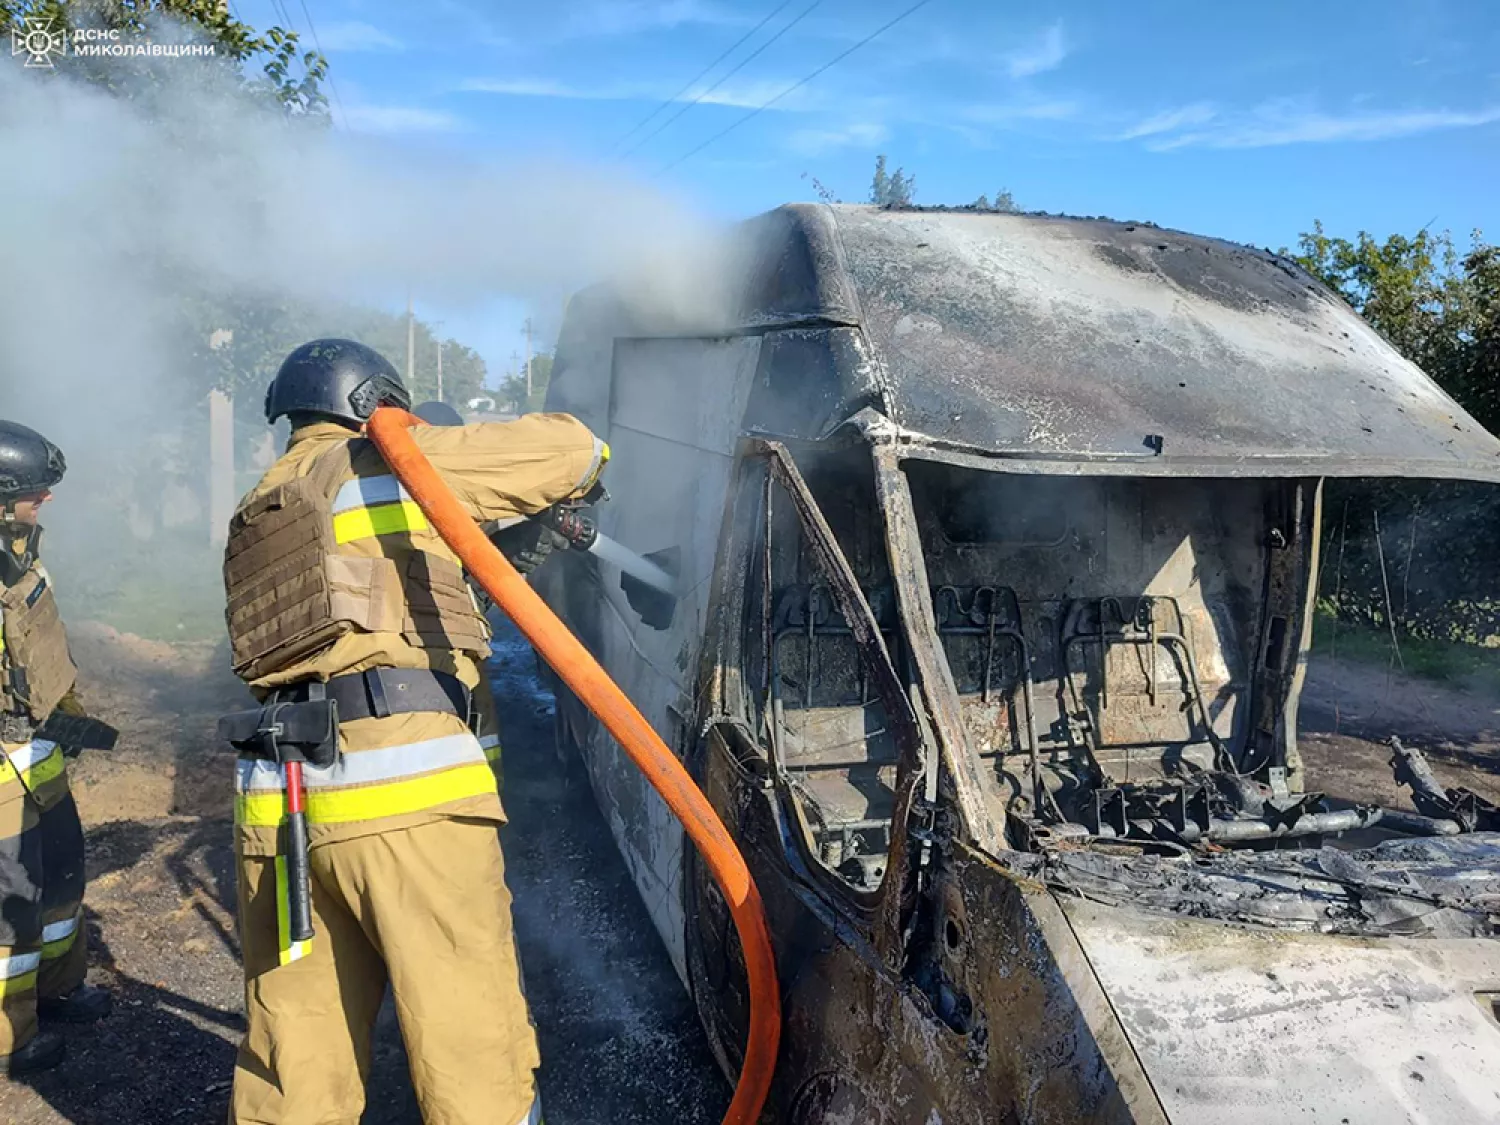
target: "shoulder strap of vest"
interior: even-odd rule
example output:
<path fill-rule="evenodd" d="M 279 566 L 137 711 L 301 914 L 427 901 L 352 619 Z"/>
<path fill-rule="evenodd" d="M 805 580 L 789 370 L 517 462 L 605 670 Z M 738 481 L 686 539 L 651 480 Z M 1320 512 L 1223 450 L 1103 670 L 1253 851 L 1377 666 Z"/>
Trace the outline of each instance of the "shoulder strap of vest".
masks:
<path fill-rule="evenodd" d="M 339 487 L 354 475 L 353 466 L 353 441 L 343 441 L 320 453 L 309 465 L 307 476 L 327 500 L 331 501 Z"/>

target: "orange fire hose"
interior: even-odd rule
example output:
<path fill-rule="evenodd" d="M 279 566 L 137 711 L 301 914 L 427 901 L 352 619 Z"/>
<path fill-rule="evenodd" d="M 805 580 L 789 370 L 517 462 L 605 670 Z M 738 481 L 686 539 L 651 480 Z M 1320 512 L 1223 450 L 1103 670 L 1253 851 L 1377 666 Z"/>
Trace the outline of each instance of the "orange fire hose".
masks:
<path fill-rule="evenodd" d="M 408 412 L 387 407 L 378 409 L 369 420 L 367 431 L 384 459 L 441 536 L 556 673 L 605 726 L 667 804 L 701 854 L 728 903 L 743 948 L 751 1000 L 748 1038 L 740 1077 L 723 1125 L 755 1125 L 767 1097 L 778 1053 L 781 1021 L 779 987 L 762 900 L 742 855 L 712 807 L 677 758 L 605 671 L 469 517 L 407 430 L 424 422 Z"/>

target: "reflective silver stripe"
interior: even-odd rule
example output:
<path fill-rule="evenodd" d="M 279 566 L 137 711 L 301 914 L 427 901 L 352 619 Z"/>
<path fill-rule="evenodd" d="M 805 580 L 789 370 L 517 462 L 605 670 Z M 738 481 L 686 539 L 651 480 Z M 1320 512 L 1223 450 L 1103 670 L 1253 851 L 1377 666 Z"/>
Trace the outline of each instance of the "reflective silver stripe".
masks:
<path fill-rule="evenodd" d="M 9 753 L 8 757 L 18 771 L 24 771 L 31 768 L 50 757 L 57 748 L 57 744 L 47 740 L 35 740 Z"/>
<path fill-rule="evenodd" d="M 408 492 L 392 474 L 350 480 L 341 487 L 332 504 L 332 511 L 335 515 L 358 508 L 413 500 Z"/>
<path fill-rule="evenodd" d="M 13 955 L 7 958 L 0 958 L 0 980 L 7 980 L 16 978 L 37 970 L 41 961 L 41 952 L 30 952 L 22 954 Z"/>
<path fill-rule="evenodd" d="M 59 941 L 70 936 L 76 931 L 78 924 L 78 919 L 76 915 L 71 918 L 44 926 L 42 933 L 43 944 Z"/>
<path fill-rule="evenodd" d="M 334 789 L 396 780 L 441 769 L 488 762 L 478 741 L 472 734 L 446 736 L 421 742 L 343 754 L 334 766 L 325 768 L 303 766 L 304 785 L 309 789 Z M 276 763 L 258 759 L 239 759 L 237 763 L 236 792 L 242 794 L 259 791 L 280 790 L 283 786 L 280 768 Z"/>

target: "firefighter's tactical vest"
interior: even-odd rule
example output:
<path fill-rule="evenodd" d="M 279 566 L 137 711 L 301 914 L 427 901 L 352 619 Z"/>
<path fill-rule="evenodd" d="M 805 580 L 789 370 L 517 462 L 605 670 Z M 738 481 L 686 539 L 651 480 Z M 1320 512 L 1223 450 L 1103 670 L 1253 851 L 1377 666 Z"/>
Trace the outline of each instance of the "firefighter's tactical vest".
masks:
<path fill-rule="evenodd" d="M 489 626 L 477 608 L 458 562 L 429 548 L 442 546 L 410 497 L 391 474 L 356 476 L 351 447 L 367 444 L 356 438 L 318 456 L 307 473 L 245 502 L 232 518 L 225 556 L 226 615 L 235 673 L 249 682 L 289 668 L 352 632 L 393 634 L 417 648 L 462 652 L 482 661 L 489 657 Z"/>
<path fill-rule="evenodd" d="M 10 715 L 23 715 L 36 725 L 46 720 L 75 684 L 77 672 L 68 648 L 66 635 L 47 570 L 37 561 L 13 585 L 0 590 L 0 614 L 4 614 L 0 632 L 0 651 L 3 655 L 3 678 L 0 682 L 0 711 Z"/>

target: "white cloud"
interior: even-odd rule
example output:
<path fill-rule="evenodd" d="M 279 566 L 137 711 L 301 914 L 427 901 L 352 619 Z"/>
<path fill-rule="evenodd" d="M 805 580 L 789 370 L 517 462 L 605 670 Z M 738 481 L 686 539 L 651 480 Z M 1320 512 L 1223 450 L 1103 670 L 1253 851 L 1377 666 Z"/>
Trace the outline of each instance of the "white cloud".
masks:
<path fill-rule="evenodd" d="M 458 88 L 464 92 L 487 93 L 503 96 L 587 100 L 619 100 L 638 95 L 627 95 L 617 88 L 609 90 L 574 87 L 550 80 L 521 78 L 517 79 L 472 79 L 463 81 Z"/>
<path fill-rule="evenodd" d="M 1004 61 L 1010 76 L 1017 79 L 1028 77 L 1054 69 L 1062 63 L 1069 53 L 1069 48 L 1062 23 L 1058 21 L 1030 43 L 1006 55 Z"/>
<path fill-rule="evenodd" d="M 1063 120 L 1077 117 L 1081 107 L 1076 101 L 1064 99 L 1053 100 L 1023 101 L 1004 103 L 983 103 L 966 106 L 959 111 L 959 115 L 965 120 L 979 124 L 1001 126 L 1023 121 Z"/>
<path fill-rule="evenodd" d="M 347 107 L 347 112 L 339 114 L 339 119 L 346 122 L 353 132 L 386 135 L 425 133 L 452 133 L 464 131 L 468 125 L 456 116 L 446 112 L 406 106 L 358 104 Z"/>
<path fill-rule="evenodd" d="M 1198 123 L 1208 127 L 1176 131 L 1180 126 L 1155 132 L 1147 145 L 1158 152 L 1188 147 L 1229 149 L 1271 147 L 1296 144 L 1382 141 L 1437 131 L 1478 127 L 1500 122 L 1500 104 L 1471 110 L 1436 109 L 1333 113 L 1308 108 L 1285 99 L 1261 104 L 1248 112 L 1218 117 Z"/>
<path fill-rule="evenodd" d="M 745 23 L 743 15 L 709 0 L 594 0 L 574 11 L 567 25 L 567 33 L 576 37 L 599 36 L 624 36 L 659 30 L 669 30 L 688 25 L 735 26 Z"/>
<path fill-rule="evenodd" d="M 883 124 L 871 122 L 855 122 L 841 128 L 829 129 L 804 129 L 795 131 L 788 136 L 787 144 L 793 151 L 805 156 L 819 156 L 843 148 L 872 148 L 889 139 L 890 132 Z"/>
<path fill-rule="evenodd" d="M 1161 112 L 1142 120 L 1119 136 L 1121 140 L 1128 140 L 1174 132 L 1187 127 L 1207 124 L 1217 116 L 1217 111 L 1208 103 L 1196 103 Z"/>
<path fill-rule="evenodd" d="M 524 77 L 515 79 L 495 79 L 481 78 L 465 80 L 457 88 L 460 92 L 485 93 L 503 96 L 593 101 L 665 101 L 678 91 L 663 85 L 638 82 L 609 84 L 593 86 Z M 792 79 L 727 84 L 699 97 L 697 91 L 690 91 L 678 100 L 684 106 L 697 98 L 700 104 L 745 108 L 759 107 L 791 85 Z M 804 89 L 776 103 L 774 110 L 811 110 L 822 100 L 815 92 Z"/>
<path fill-rule="evenodd" d="M 361 21 L 343 21 L 325 25 L 319 32 L 317 40 L 321 47 L 330 52 L 400 51 L 405 46 L 400 40 L 372 25 Z"/>

